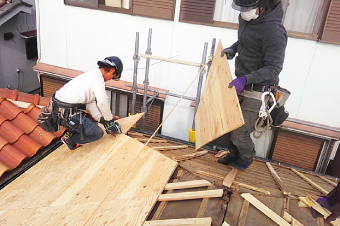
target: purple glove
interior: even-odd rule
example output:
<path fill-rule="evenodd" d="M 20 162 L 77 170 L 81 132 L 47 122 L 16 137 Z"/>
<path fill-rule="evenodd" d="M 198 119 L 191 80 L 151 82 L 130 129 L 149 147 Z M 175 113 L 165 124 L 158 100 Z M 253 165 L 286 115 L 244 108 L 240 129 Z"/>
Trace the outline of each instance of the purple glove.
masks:
<path fill-rule="evenodd" d="M 239 77 L 235 79 L 231 82 L 230 82 L 228 87 L 231 88 L 233 86 L 235 86 L 237 93 L 238 93 L 242 92 L 247 82 L 247 80 L 246 76 L 242 76 L 240 77 Z"/>

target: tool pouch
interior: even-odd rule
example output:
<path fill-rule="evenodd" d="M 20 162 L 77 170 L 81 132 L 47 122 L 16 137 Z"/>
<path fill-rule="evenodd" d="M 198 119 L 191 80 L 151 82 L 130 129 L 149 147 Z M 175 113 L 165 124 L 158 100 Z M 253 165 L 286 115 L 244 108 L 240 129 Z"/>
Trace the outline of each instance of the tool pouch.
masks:
<path fill-rule="evenodd" d="M 286 89 L 283 88 L 279 86 L 276 86 L 273 90 L 275 97 L 276 101 L 276 105 L 272 112 L 270 113 L 273 121 L 272 125 L 275 126 L 279 126 L 288 118 L 289 114 L 289 112 L 285 110 L 284 105 L 291 93 Z"/>
<path fill-rule="evenodd" d="M 58 119 L 57 115 L 54 115 L 52 111 L 53 106 L 52 108 L 53 103 L 51 102 L 50 101 L 49 105 L 42 108 L 40 113 L 37 119 L 37 122 L 45 131 L 50 132 L 54 132 L 58 131 L 58 125 L 57 121 Z"/>
<path fill-rule="evenodd" d="M 83 127 L 81 121 L 82 113 L 78 113 L 69 117 L 65 126 L 68 130 L 73 131 L 71 132 L 82 133 L 83 131 Z"/>
<path fill-rule="evenodd" d="M 289 114 L 289 112 L 285 110 L 284 106 L 283 105 L 280 107 L 275 107 L 270 114 L 272 118 L 273 122 L 272 121 L 272 126 L 279 126 L 288 118 Z"/>

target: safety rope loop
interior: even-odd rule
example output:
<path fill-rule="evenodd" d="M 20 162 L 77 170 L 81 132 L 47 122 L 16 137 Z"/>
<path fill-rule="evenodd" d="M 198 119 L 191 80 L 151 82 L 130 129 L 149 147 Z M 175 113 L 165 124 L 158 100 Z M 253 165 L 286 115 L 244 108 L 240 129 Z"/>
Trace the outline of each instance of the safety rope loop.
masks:
<path fill-rule="evenodd" d="M 254 128 L 253 136 L 257 139 L 261 137 L 263 133 L 267 132 L 271 126 L 273 122 L 272 118 L 268 109 L 266 109 L 267 117 L 258 117 L 255 123 Z M 263 128 L 264 123 L 266 123 L 266 124 Z M 256 134 L 257 133 L 259 134 Z"/>

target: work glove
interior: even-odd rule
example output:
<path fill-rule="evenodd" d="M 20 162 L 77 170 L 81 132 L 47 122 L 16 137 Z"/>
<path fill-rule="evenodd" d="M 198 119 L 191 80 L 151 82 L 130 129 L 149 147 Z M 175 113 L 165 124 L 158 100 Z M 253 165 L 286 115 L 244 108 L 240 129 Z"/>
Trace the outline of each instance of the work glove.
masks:
<path fill-rule="evenodd" d="M 229 48 L 224 48 L 226 49 L 222 50 L 221 55 L 222 58 L 224 55 L 225 54 L 226 55 L 228 60 L 232 60 L 236 54 L 236 53 L 232 47 L 227 47 Z"/>
<path fill-rule="evenodd" d="M 230 82 L 228 87 L 231 88 L 233 86 L 235 86 L 237 93 L 239 93 L 243 91 L 245 86 L 247 82 L 247 80 L 246 76 L 243 76 L 239 77 L 235 79 L 231 82 Z"/>
<path fill-rule="evenodd" d="M 122 133 L 121 130 L 121 128 L 118 122 L 117 122 L 113 119 L 109 121 L 106 121 L 102 116 L 99 122 L 104 125 L 105 130 L 107 134 L 118 134 Z"/>

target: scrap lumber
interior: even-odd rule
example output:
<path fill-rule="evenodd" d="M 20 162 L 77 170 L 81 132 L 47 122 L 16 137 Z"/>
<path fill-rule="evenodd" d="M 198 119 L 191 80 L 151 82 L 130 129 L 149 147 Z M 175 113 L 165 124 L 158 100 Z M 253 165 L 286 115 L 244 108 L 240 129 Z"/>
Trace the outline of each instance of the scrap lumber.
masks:
<path fill-rule="evenodd" d="M 154 150 L 161 151 L 170 150 L 179 149 L 183 149 L 189 147 L 186 145 L 177 145 L 173 146 L 166 146 L 152 147 Z"/>
<path fill-rule="evenodd" d="M 283 212 L 283 217 L 282 215 L 283 219 L 284 219 L 293 226 L 304 226 L 304 225 L 290 215 L 288 212 L 284 211 Z"/>
<path fill-rule="evenodd" d="M 165 140 L 157 139 L 153 139 L 148 142 L 150 143 L 166 143 L 169 141 Z M 146 139 L 142 138 L 144 139 L 138 138 L 134 138 L 140 142 L 145 143 L 150 139 Z"/>
<path fill-rule="evenodd" d="M 280 189 L 284 195 L 289 195 L 291 192 L 288 191 L 280 177 L 279 177 L 277 173 L 270 163 L 268 162 L 266 162 L 266 164 L 272 176 Z"/>
<path fill-rule="evenodd" d="M 270 191 L 263 189 L 259 188 L 243 183 L 235 181 L 233 183 L 241 187 L 251 190 L 263 193 L 264 194 L 269 195 L 271 194 Z"/>
<path fill-rule="evenodd" d="M 338 184 L 322 176 L 319 176 L 319 178 L 334 186 L 336 187 L 337 185 Z"/>
<path fill-rule="evenodd" d="M 303 202 L 310 207 L 314 209 L 325 217 L 323 218 L 325 219 L 331 215 L 331 212 L 327 209 L 323 207 L 313 199 L 307 196 L 305 197 L 299 197 L 299 200 Z"/>
<path fill-rule="evenodd" d="M 300 208 L 304 208 L 309 207 L 308 205 L 301 201 L 300 202 L 299 200 L 298 205 Z"/>
<path fill-rule="evenodd" d="M 335 220 L 330 222 L 330 224 L 334 225 L 335 226 L 340 226 L 340 219 L 338 218 Z"/>
<path fill-rule="evenodd" d="M 227 151 L 222 151 L 224 150 L 220 151 L 214 156 L 217 158 L 221 158 L 225 156 L 229 153 L 231 152 Z"/>
<path fill-rule="evenodd" d="M 289 212 L 289 208 L 290 204 L 289 205 L 290 201 L 290 197 L 285 197 L 284 200 L 284 205 L 283 210 L 287 212 Z"/>
<path fill-rule="evenodd" d="M 267 216 L 279 225 L 282 226 L 292 226 L 282 218 L 272 210 L 265 205 L 249 193 L 244 193 L 240 195 L 249 202 Z"/>
<path fill-rule="evenodd" d="M 327 195 L 329 192 L 320 186 L 319 185 L 308 178 L 301 173 L 296 170 L 292 168 L 290 169 L 303 179 L 315 188 L 320 191 L 324 194 Z"/>
<path fill-rule="evenodd" d="M 222 226 L 230 226 L 225 220 L 224 223 L 223 222 Z"/>
<path fill-rule="evenodd" d="M 241 211 L 239 217 L 237 226 L 245 226 L 247 215 L 248 214 L 249 202 L 246 200 L 244 200 L 242 206 Z"/>
<path fill-rule="evenodd" d="M 195 173 L 206 176 L 216 179 L 221 180 L 223 180 L 225 177 L 212 173 L 200 170 L 196 170 Z"/>
<path fill-rule="evenodd" d="M 187 192 L 178 193 L 168 194 L 161 194 L 158 199 L 158 201 L 170 201 L 189 200 L 193 199 L 212 198 L 218 198 L 223 196 L 223 189 L 218 189 L 214 190 L 207 190 L 203 191 Z"/>
<path fill-rule="evenodd" d="M 233 183 L 241 187 L 251 190 L 263 193 L 269 195 L 271 194 L 270 191 L 253 186 L 243 183 L 239 182 L 234 180 Z M 225 179 L 224 177 L 217 174 L 211 173 L 204 171 L 200 170 L 196 170 L 195 173 L 201 175 L 210 177 L 218 180 L 222 180 Z"/>
<path fill-rule="evenodd" d="M 320 226 L 325 226 L 324 219 L 321 217 L 317 217 L 317 225 Z"/>
<path fill-rule="evenodd" d="M 223 181 L 223 185 L 229 188 L 230 188 L 238 172 L 238 169 L 234 168 L 232 168 L 232 169 L 228 174 Z"/>
<path fill-rule="evenodd" d="M 177 219 L 163 220 L 159 220 L 145 221 L 143 225 L 144 226 L 210 226 L 212 222 L 212 218 L 210 217 L 207 217 L 203 218 L 191 218 Z"/>
<path fill-rule="evenodd" d="M 147 136 L 147 135 L 140 133 L 129 131 L 128 133 L 129 137 L 130 135 L 134 136 L 143 137 L 143 138 Z"/>
<path fill-rule="evenodd" d="M 206 150 L 204 151 L 200 151 L 190 154 L 183 155 L 179 156 L 175 156 L 171 158 L 176 161 L 177 161 L 177 162 L 191 159 L 197 157 L 204 155 L 209 152 Z"/>
<path fill-rule="evenodd" d="M 209 181 L 205 180 L 195 180 L 193 181 L 189 181 L 173 183 L 169 183 L 165 186 L 164 190 L 168 190 L 183 189 L 189 188 L 204 187 L 208 187 L 212 185 Z"/>
<path fill-rule="evenodd" d="M 227 59 L 226 57 L 221 57 L 220 54 L 223 49 L 221 41 L 219 41 L 209 72 L 195 117 L 196 143 L 195 149 L 197 150 L 206 144 L 227 133 L 240 127 L 244 124 L 244 120 L 235 88 L 228 88 L 229 83 L 232 81 L 232 78 Z"/>

